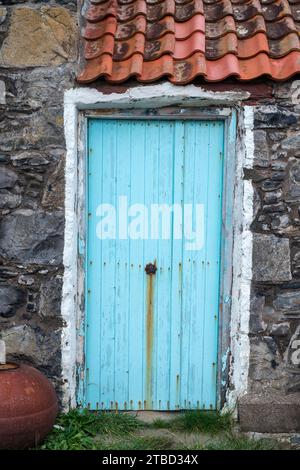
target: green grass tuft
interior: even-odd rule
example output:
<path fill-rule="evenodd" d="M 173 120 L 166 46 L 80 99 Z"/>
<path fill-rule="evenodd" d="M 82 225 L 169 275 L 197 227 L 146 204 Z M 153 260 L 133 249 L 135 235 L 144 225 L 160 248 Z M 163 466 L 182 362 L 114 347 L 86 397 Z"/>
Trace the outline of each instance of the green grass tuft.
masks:
<path fill-rule="evenodd" d="M 87 410 L 73 410 L 68 413 L 60 415 L 53 430 L 46 440 L 38 449 L 45 450 L 169 450 L 174 449 L 197 450 L 273 450 L 278 449 L 278 443 L 264 439 L 258 440 L 248 438 L 241 434 L 235 434 L 232 430 L 232 418 L 230 413 L 222 414 L 217 412 L 191 411 L 181 413 L 173 419 L 165 421 L 161 419 L 154 421 L 150 426 L 140 422 L 131 413 L 101 412 L 93 413 Z M 197 440 L 197 433 L 203 433 L 207 435 L 216 436 L 195 444 L 191 447 L 182 437 L 182 432 L 189 433 L 194 433 Z M 166 432 L 155 431 L 155 429 L 166 429 Z M 148 433 L 153 435 L 140 435 L 143 431 Z M 152 432 L 145 428 L 153 428 Z"/>
<path fill-rule="evenodd" d="M 132 436 L 121 440 L 120 440 L 103 443 L 97 443 L 97 449 L 100 450 L 171 450 L 173 445 L 172 440 L 162 437 L 146 437 Z"/>
<path fill-rule="evenodd" d="M 245 436 L 236 436 L 232 435 L 223 438 L 218 442 L 205 445 L 202 449 L 205 450 L 274 450 L 279 447 L 272 441 L 264 439 L 260 439 L 248 438 Z"/>
<path fill-rule="evenodd" d="M 219 412 L 196 410 L 192 410 L 181 413 L 174 419 L 166 421 L 159 419 L 155 420 L 151 425 L 152 428 L 157 429 L 169 429 L 173 431 L 179 431 L 192 433 L 193 432 L 201 432 L 211 434 L 215 434 L 226 431 L 230 431 L 232 426 L 232 418 L 230 413 L 219 414 Z"/>
<path fill-rule="evenodd" d="M 136 418 L 130 414 L 122 413 L 104 412 L 92 413 L 87 410 L 73 410 L 68 413 L 60 415 L 52 432 L 40 448 L 46 450 L 74 450 L 97 449 L 94 440 L 95 435 L 116 436 L 120 436 L 127 435 L 135 431 L 140 425 Z"/>
<path fill-rule="evenodd" d="M 155 419 L 148 427 L 155 429 L 169 429 L 172 427 L 172 423 L 173 419 L 171 420 L 165 420 L 158 418 L 159 419 Z"/>

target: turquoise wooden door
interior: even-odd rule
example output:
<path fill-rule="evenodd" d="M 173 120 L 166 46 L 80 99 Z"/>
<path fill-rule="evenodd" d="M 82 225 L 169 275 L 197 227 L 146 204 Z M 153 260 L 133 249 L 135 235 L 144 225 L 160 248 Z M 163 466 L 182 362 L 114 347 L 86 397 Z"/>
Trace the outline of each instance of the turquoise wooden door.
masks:
<path fill-rule="evenodd" d="M 141 409 L 172 410 L 193 408 L 216 409 L 219 290 L 222 202 L 222 176 L 224 141 L 224 121 L 134 120 L 93 118 L 88 123 L 88 196 L 86 302 L 87 317 L 86 340 L 86 364 L 84 405 L 94 409 Z"/>

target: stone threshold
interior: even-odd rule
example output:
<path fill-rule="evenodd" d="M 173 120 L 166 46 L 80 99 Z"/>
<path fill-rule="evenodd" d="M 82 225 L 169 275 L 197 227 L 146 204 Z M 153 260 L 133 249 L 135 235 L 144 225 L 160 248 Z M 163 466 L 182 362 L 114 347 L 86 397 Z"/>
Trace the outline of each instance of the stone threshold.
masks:
<path fill-rule="evenodd" d="M 246 432 L 252 432 L 262 434 L 276 434 L 276 440 L 282 434 L 300 433 L 300 394 L 296 393 L 284 395 L 271 393 L 262 395 L 248 393 L 238 400 L 238 418 L 241 431 Z"/>

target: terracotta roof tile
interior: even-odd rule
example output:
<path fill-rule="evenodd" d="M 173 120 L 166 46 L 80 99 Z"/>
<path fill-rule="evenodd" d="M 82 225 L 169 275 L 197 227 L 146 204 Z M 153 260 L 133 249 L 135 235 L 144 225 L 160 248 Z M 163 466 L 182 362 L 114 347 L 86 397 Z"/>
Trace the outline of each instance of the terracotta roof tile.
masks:
<path fill-rule="evenodd" d="M 83 83 L 93 81 L 100 77 L 105 77 L 108 82 L 119 83 L 133 77 L 142 82 L 152 82 L 164 76 L 177 85 L 188 83 L 198 76 L 202 76 L 206 81 L 221 81 L 228 77 L 233 76 L 241 80 L 250 80 L 266 75 L 276 80 L 284 80 L 300 72 L 300 0 L 84 0 L 82 14 L 84 21 L 82 36 L 85 43 L 84 52 L 84 67 L 77 80 Z"/>

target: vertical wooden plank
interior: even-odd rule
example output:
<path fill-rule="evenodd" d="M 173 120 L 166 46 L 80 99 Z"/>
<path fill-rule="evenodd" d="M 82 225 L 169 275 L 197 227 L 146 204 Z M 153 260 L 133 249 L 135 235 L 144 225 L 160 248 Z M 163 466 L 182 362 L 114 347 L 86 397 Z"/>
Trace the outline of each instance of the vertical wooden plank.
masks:
<path fill-rule="evenodd" d="M 203 358 L 203 402 L 206 408 L 215 408 L 216 404 L 217 351 L 217 339 L 219 308 L 218 302 L 219 298 L 220 255 L 221 243 L 222 177 L 224 139 L 222 122 L 212 122 L 210 126 L 209 146 L 210 150 L 209 155 L 208 185 L 209 189 L 209 196 L 207 200 L 207 222 L 206 243 L 207 247 L 206 266 L 205 303 L 205 311 L 204 332 L 203 349 L 204 353 Z"/>
<path fill-rule="evenodd" d="M 205 268 L 206 246 L 205 241 L 201 250 L 190 251 L 190 255 L 192 262 L 191 301 L 190 331 L 189 346 L 189 366 L 188 389 L 189 400 L 192 408 L 201 408 L 202 404 L 201 388 L 202 376 L 202 372 L 201 367 L 203 359 L 202 357 L 203 353 L 202 346 L 203 342 L 204 306 Z M 193 173 L 194 183 L 193 201 L 194 228 L 200 229 L 196 226 L 195 215 L 196 205 L 201 203 L 205 214 L 207 209 L 208 183 L 207 175 L 208 171 L 209 155 L 208 139 L 209 135 L 208 131 L 210 123 L 206 121 L 197 121 L 195 124 L 194 149 L 194 169 Z M 205 231 L 205 226 L 200 228 Z"/>
<path fill-rule="evenodd" d="M 144 280 L 145 276 L 144 267 L 144 240 L 130 240 L 131 253 L 130 264 L 130 296 L 129 329 L 129 380 L 128 384 L 130 409 L 141 409 L 143 405 L 143 391 L 144 387 L 143 368 L 143 349 L 145 342 L 145 330 L 144 326 L 145 314 L 145 295 Z M 131 124 L 131 176 L 129 182 L 131 189 L 131 196 L 130 203 L 144 203 L 145 179 L 151 177 L 145 171 L 146 123 L 143 121 L 132 121 Z"/>
<path fill-rule="evenodd" d="M 171 285 L 171 258 L 172 238 L 166 239 L 162 238 L 162 217 L 160 217 L 159 235 L 157 259 L 157 272 L 156 276 L 157 280 L 157 298 L 155 306 L 155 333 L 156 353 L 155 383 L 156 385 L 156 403 L 153 405 L 158 409 L 170 409 L 169 391 L 170 385 L 170 325 L 172 312 L 171 307 L 170 289 Z M 158 177 L 158 197 L 156 202 L 162 207 L 171 207 L 173 199 L 173 165 L 174 143 L 174 122 L 170 121 L 162 121 L 160 125 L 159 148 Z M 170 210 L 169 217 L 170 237 L 172 237 L 172 223 L 173 215 Z M 166 217 L 168 217 L 168 211 L 166 211 Z"/>
<path fill-rule="evenodd" d="M 182 239 L 173 238 L 171 242 L 172 248 L 170 263 L 171 271 L 170 300 L 171 310 L 170 327 L 170 342 L 169 346 L 170 350 L 170 380 L 169 397 L 171 410 L 179 410 L 181 407 L 181 338 L 182 334 L 181 327 L 182 297 L 183 281 L 182 256 L 182 248 L 183 244 Z M 173 145 L 174 152 L 173 163 L 173 203 L 182 207 L 183 203 L 183 189 L 184 167 L 184 137 L 184 123 L 176 120 L 174 124 Z M 176 227 L 179 233 L 182 232 L 182 223 L 181 230 Z M 175 227 L 173 218 L 173 234 Z"/>
<path fill-rule="evenodd" d="M 100 346 L 101 317 L 100 315 L 101 301 L 99 281 L 99 272 L 101 272 L 101 243 L 96 236 L 96 228 L 97 222 L 96 211 L 98 203 L 102 201 L 102 159 L 103 133 L 102 122 L 95 120 L 89 120 L 88 131 L 89 136 L 88 143 L 88 199 L 87 203 L 88 213 L 87 248 L 87 265 L 88 269 L 86 279 L 86 301 L 87 315 L 86 342 L 86 362 L 87 368 L 86 379 L 87 383 L 86 392 L 86 405 L 96 410 L 99 406 L 100 388 L 100 375 L 101 373 L 100 360 L 94 360 L 95 357 L 100 358 L 101 353 Z"/>
<path fill-rule="evenodd" d="M 130 314 L 131 305 L 130 290 L 131 256 L 130 249 L 130 242 L 128 238 L 119 239 L 119 217 L 117 217 L 117 230 L 116 255 L 115 260 L 110 260 L 115 263 L 116 275 L 116 292 L 115 315 L 115 360 L 114 367 L 115 399 L 115 407 L 119 409 L 129 409 L 129 392 L 128 388 L 129 368 L 129 346 L 131 341 Z M 119 216 L 121 209 L 120 205 L 127 197 L 127 203 L 130 204 L 131 188 L 131 176 L 132 172 L 131 163 L 132 146 L 131 131 L 132 124 L 131 121 L 117 121 L 117 128 L 116 153 L 117 162 L 116 179 L 116 192 L 117 216 Z"/>
<path fill-rule="evenodd" d="M 182 289 L 182 307 L 181 342 L 181 407 L 185 409 L 191 407 L 188 387 L 190 363 L 189 350 L 191 322 L 192 293 L 192 255 L 190 251 L 186 249 L 186 240 L 183 240 L 182 267 L 183 276 Z M 185 232 L 187 225 L 191 220 L 187 218 L 187 204 L 191 204 L 193 200 L 194 186 L 194 176 L 195 154 L 194 150 L 195 134 L 195 122 L 185 122 L 185 133 L 184 172 L 184 208 L 183 212 L 184 228 Z"/>
<path fill-rule="evenodd" d="M 116 239 L 109 239 L 102 240 L 102 268 L 100 281 L 101 289 L 101 335 L 100 339 L 101 349 L 101 397 L 100 401 L 102 406 L 106 409 L 115 409 L 115 385 L 114 381 L 115 351 L 115 312 L 116 290 L 116 267 L 115 263 L 116 247 Z M 108 203 L 115 207 L 116 197 L 116 175 L 117 155 L 116 151 L 117 133 L 117 123 L 114 121 L 103 121 L 103 169 L 102 173 L 103 181 L 103 202 Z"/>
<path fill-rule="evenodd" d="M 144 324 L 144 346 L 143 355 L 144 389 L 143 404 L 145 409 L 152 409 L 156 400 L 155 366 L 156 348 L 156 342 L 155 333 L 157 314 L 157 292 L 159 279 L 156 275 L 154 276 L 147 275 L 144 270 L 144 280 L 145 286 L 144 293 L 145 297 Z M 160 123 L 157 121 L 149 121 L 145 123 L 146 129 L 145 152 L 145 196 L 144 200 L 147 208 L 150 208 L 151 204 L 157 200 L 158 194 L 158 173 L 159 151 L 159 143 Z M 158 241 L 149 238 L 144 245 L 144 267 L 149 263 L 157 264 L 157 255 Z"/>
<path fill-rule="evenodd" d="M 236 165 L 236 157 L 235 153 L 236 149 L 237 115 L 234 109 L 231 115 L 224 123 L 224 150 L 222 200 L 222 229 L 220 279 L 220 301 L 218 333 L 218 359 L 217 394 L 218 400 L 217 407 L 221 408 L 225 402 L 229 379 L 230 359 L 230 328 L 231 306 L 232 282 L 233 242 L 233 230 L 234 184 Z"/>

